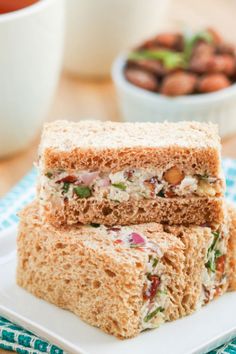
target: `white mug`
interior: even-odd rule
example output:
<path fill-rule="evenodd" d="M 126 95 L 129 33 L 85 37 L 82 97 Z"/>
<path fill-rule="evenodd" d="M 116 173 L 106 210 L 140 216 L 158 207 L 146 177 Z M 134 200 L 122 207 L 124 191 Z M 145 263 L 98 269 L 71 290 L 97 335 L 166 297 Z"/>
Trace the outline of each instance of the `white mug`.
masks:
<path fill-rule="evenodd" d="M 118 54 L 131 46 L 138 44 L 144 39 L 157 32 L 163 24 L 170 0 L 70 0 L 66 0 L 66 29 L 65 52 L 65 68 L 74 74 L 85 76 L 104 76 L 109 75 L 112 62 Z"/>
<path fill-rule="evenodd" d="M 63 48 L 64 18 L 64 4 L 63 0 L 41 0 L 32 5 L 17 11 L 0 15 L 0 110 L 0 158 L 23 149 L 27 146 L 34 137 L 39 129 L 48 111 L 58 80 L 61 67 Z"/>

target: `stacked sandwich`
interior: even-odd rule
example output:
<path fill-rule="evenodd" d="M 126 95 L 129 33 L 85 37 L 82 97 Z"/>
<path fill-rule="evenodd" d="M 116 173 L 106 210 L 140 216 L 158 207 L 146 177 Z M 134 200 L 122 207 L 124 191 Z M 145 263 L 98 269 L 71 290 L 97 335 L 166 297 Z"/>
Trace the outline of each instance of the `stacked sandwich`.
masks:
<path fill-rule="evenodd" d="M 225 185 L 221 169 L 220 142 L 215 125 L 192 122 L 168 123 L 124 123 L 85 121 L 77 123 L 59 121 L 45 125 L 39 150 L 37 200 L 22 211 L 18 239 L 18 259 L 17 280 L 18 284 L 35 295 L 65 309 L 72 311 L 85 321 L 121 338 L 133 337 L 143 330 L 156 327 L 166 321 L 172 321 L 193 312 L 228 290 L 236 288 L 235 272 L 236 228 L 236 213 L 231 207 L 227 207 L 223 198 Z"/>

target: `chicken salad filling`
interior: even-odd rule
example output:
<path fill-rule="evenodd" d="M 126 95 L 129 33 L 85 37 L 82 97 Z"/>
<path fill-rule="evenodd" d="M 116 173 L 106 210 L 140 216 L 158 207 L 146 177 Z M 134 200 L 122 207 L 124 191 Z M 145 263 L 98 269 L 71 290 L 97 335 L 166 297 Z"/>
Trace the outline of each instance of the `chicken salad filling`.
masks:
<path fill-rule="evenodd" d="M 97 172 L 81 171 L 70 173 L 64 170 L 48 171 L 41 177 L 41 187 L 44 191 L 50 189 L 51 194 L 55 194 L 64 198 L 73 199 L 95 197 L 99 199 L 109 199 L 118 202 L 122 202 L 127 201 L 131 198 L 138 199 L 154 199 L 158 197 L 168 198 L 175 197 L 204 196 L 216 197 L 222 195 L 223 186 L 223 182 L 220 178 L 208 176 L 207 174 L 201 175 L 185 175 L 178 167 L 174 166 L 165 171 L 160 172 L 149 169 L 128 169 L 114 173 L 106 174 Z"/>
<path fill-rule="evenodd" d="M 204 305 L 210 301 L 215 297 L 221 294 L 223 288 L 227 281 L 226 266 L 227 244 L 228 239 L 223 231 L 213 231 L 212 236 L 206 257 L 205 261 L 205 265 L 204 269 L 202 273 L 202 291 L 200 299 L 200 306 Z"/>
<path fill-rule="evenodd" d="M 163 255 L 161 250 L 156 244 L 139 233 L 135 232 L 129 227 L 109 227 L 101 226 L 106 228 L 106 232 L 108 232 L 113 240 L 114 244 L 125 247 L 134 248 L 139 251 L 148 251 L 148 257 L 144 279 L 143 291 L 142 293 L 143 303 L 141 311 L 141 330 L 158 327 L 162 323 L 165 321 L 165 311 L 169 303 L 169 297 L 167 293 L 167 286 L 164 274 L 164 265 L 160 262 Z"/>

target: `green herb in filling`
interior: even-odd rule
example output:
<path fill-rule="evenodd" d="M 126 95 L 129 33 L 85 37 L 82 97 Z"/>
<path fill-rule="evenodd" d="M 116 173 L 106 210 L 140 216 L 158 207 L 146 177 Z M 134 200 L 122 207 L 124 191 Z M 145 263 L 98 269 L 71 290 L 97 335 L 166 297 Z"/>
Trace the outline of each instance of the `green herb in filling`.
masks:
<path fill-rule="evenodd" d="M 49 172 L 45 173 L 45 176 L 49 178 L 50 180 L 51 178 L 53 175 L 53 173 L 52 172 Z"/>
<path fill-rule="evenodd" d="M 153 263 L 153 267 L 155 268 L 158 263 L 158 258 L 154 258 Z"/>
<path fill-rule="evenodd" d="M 158 290 L 157 295 L 167 295 L 167 290 Z"/>
<path fill-rule="evenodd" d="M 69 189 L 70 185 L 70 183 L 68 182 L 64 182 L 63 184 L 62 191 L 65 193 L 67 193 Z"/>
<path fill-rule="evenodd" d="M 130 243 L 130 248 L 142 248 L 143 244 L 134 244 Z"/>
<path fill-rule="evenodd" d="M 216 271 L 215 258 L 210 260 L 204 265 L 211 271 L 214 272 Z"/>
<path fill-rule="evenodd" d="M 220 251 L 219 250 L 215 250 L 214 253 L 214 255 L 211 260 L 208 261 L 205 265 L 207 268 L 213 272 L 217 271 L 216 270 L 216 259 L 222 255 Z"/>
<path fill-rule="evenodd" d="M 206 180 L 210 177 L 209 176 L 206 172 L 204 175 L 198 175 L 199 179 L 202 180 Z"/>
<path fill-rule="evenodd" d="M 112 186 L 121 190 L 124 191 L 126 190 L 126 185 L 124 183 L 120 182 L 118 183 L 116 183 L 112 184 Z"/>
<path fill-rule="evenodd" d="M 211 246 L 210 247 L 208 251 L 208 252 L 212 251 L 215 247 L 218 240 L 220 236 L 220 233 L 218 232 L 212 232 L 213 236 L 214 234 L 214 239 Z"/>
<path fill-rule="evenodd" d="M 74 193 L 80 198 L 87 198 L 91 196 L 91 189 L 89 187 L 85 186 L 77 186 L 73 188 Z"/>
<path fill-rule="evenodd" d="M 221 256 L 222 255 L 220 251 L 218 250 L 216 250 L 215 253 L 215 258 L 217 258 Z"/>
<path fill-rule="evenodd" d="M 210 271 L 215 272 L 216 270 L 216 258 L 220 257 L 221 256 L 221 252 L 218 250 L 217 249 L 215 250 L 216 245 L 220 237 L 220 233 L 218 232 L 212 232 L 214 236 L 213 242 L 208 250 L 208 258 L 211 252 L 212 253 L 213 253 L 211 258 L 209 259 L 205 265 Z"/>
<path fill-rule="evenodd" d="M 95 228 L 101 227 L 100 226 L 100 224 L 96 223 L 91 223 L 90 226 L 91 226 Z"/>
<path fill-rule="evenodd" d="M 145 322 L 147 322 L 154 318 L 159 312 L 163 312 L 164 310 L 164 308 L 160 307 L 159 307 L 156 309 L 152 312 L 151 312 L 145 316 L 144 321 Z"/>
<path fill-rule="evenodd" d="M 164 192 L 162 189 L 157 195 L 158 196 L 163 198 L 164 196 L 165 198 Z"/>

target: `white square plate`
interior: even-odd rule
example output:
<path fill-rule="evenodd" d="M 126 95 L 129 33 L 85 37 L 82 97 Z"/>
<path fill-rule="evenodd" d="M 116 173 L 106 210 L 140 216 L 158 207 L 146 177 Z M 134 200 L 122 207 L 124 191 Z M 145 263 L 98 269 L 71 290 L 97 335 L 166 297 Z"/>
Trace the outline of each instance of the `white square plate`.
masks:
<path fill-rule="evenodd" d="M 158 329 L 144 332 L 136 338 L 127 340 L 119 340 L 112 336 L 105 334 L 101 331 L 86 324 L 77 317 L 69 312 L 60 309 L 33 296 L 17 286 L 15 282 L 16 252 L 16 230 L 13 229 L 0 234 L 0 314 L 40 336 L 59 346 L 71 354 L 139 354 L 150 353 L 167 354 L 172 353 L 179 354 L 204 353 L 217 346 L 236 336 L 236 292 L 227 294 L 192 315 L 177 321 L 165 324 Z"/>

